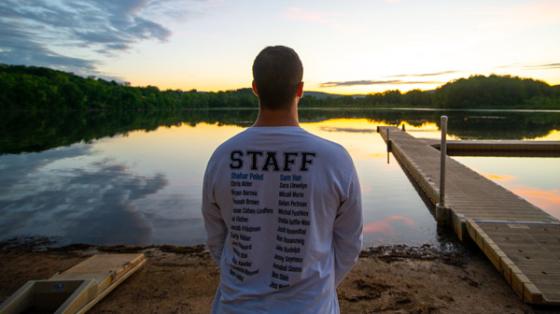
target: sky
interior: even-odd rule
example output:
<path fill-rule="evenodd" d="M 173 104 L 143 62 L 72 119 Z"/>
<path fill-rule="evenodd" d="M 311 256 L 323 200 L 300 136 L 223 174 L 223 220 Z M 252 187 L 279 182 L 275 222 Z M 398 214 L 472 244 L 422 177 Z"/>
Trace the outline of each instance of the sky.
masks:
<path fill-rule="evenodd" d="M 249 87 L 252 79 L 251 68 L 254 59 L 260 50 L 269 45 L 285 45 L 295 49 L 303 62 L 305 89 L 332 93 L 359 94 L 388 90 L 433 89 L 451 80 L 476 74 L 508 74 L 542 80 L 552 85 L 560 84 L 560 0 L 474 0 L 466 1 L 432 0 L 297 1 L 153 0 L 1 0 L 0 5 L 0 63 L 45 66 L 87 76 L 91 75 L 129 82 L 134 86 L 152 85 L 164 89 L 217 91 Z"/>

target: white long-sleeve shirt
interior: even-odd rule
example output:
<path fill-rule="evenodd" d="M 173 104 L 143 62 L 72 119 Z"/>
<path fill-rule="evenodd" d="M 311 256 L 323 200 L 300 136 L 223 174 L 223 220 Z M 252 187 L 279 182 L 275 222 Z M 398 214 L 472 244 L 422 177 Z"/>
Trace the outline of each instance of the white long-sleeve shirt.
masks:
<path fill-rule="evenodd" d="M 357 260 L 362 244 L 362 213 L 359 181 L 351 158 L 342 146 L 311 134 L 299 127 L 250 127 L 222 144 L 210 158 L 204 178 L 202 211 L 208 236 L 208 248 L 220 267 L 220 283 L 213 305 L 213 313 L 339 313 L 336 288 Z"/>

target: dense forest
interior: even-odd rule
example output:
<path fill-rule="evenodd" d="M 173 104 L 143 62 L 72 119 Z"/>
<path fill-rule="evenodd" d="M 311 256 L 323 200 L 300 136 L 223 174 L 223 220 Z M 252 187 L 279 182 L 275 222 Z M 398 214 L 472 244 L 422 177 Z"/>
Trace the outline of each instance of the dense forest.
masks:
<path fill-rule="evenodd" d="M 73 74 L 41 67 L 0 65 L 0 111 L 26 111 L 101 110 L 170 110 L 200 108 L 204 109 L 221 108 L 256 108 L 258 102 L 249 88 L 230 91 L 210 92 L 171 90 L 162 91 L 153 86 L 137 87 L 93 77 L 84 78 Z M 309 92 L 301 101 L 300 106 L 304 108 L 339 107 L 358 107 L 362 108 L 395 107 L 430 108 L 499 108 L 560 109 L 560 87 L 549 85 L 541 81 L 508 76 L 491 75 L 487 76 L 478 75 L 456 80 L 430 91 L 413 90 L 405 93 L 395 90 L 357 96 L 346 96 Z"/>

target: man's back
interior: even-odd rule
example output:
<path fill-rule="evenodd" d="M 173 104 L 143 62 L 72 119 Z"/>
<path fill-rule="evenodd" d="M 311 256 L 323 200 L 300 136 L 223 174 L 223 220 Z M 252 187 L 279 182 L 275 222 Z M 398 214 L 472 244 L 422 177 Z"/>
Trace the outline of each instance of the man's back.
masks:
<path fill-rule="evenodd" d="M 220 265 L 221 281 L 214 304 L 214 312 L 233 313 L 338 313 L 336 287 L 354 263 L 361 248 L 362 217 L 359 182 L 351 158 L 341 146 L 315 136 L 296 126 L 278 127 L 251 127 L 221 145 L 210 159 L 204 180 L 203 203 L 203 213 L 209 238 L 208 243 L 211 253 Z"/>

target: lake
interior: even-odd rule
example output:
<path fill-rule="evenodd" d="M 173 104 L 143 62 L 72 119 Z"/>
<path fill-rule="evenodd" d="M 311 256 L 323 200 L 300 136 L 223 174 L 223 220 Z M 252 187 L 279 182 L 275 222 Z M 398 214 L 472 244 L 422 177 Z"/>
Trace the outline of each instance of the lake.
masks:
<path fill-rule="evenodd" d="M 1 117 L 0 162 L 0 240 L 23 236 L 45 236 L 57 241 L 59 245 L 74 243 L 109 244 L 170 244 L 187 245 L 205 243 L 205 234 L 200 212 L 202 176 L 210 155 L 219 144 L 249 126 L 256 115 L 255 110 L 205 110 L 199 111 L 144 113 L 67 113 L 56 116 L 39 114 L 8 114 Z M 352 156 L 361 181 L 365 224 L 364 237 L 367 245 L 394 244 L 441 244 L 446 237 L 439 234 L 430 210 L 393 157 L 388 155 L 385 143 L 375 131 L 378 125 L 405 125 L 408 132 L 417 137 L 439 138 L 439 115 L 449 115 L 449 137 L 453 139 L 501 139 L 560 140 L 560 111 L 534 112 L 481 111 L 393 110 L 301 110 L 301 126 L 310 132 L 343 145 Z M 518 194 L 560 219 L 560 162 L 557 158 L 453 157 L 490 179 Z"/>

